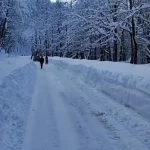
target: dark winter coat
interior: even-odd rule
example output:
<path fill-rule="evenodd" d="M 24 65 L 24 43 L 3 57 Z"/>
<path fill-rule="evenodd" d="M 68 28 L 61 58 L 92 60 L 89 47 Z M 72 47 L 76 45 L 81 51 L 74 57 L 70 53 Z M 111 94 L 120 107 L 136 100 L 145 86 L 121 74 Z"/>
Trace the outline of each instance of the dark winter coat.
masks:
<path fill-rule="evenodd" d="M 44 62 L 44 58 L 42 57 L 38 60 L 41 61 L 39 62 L 43 64 Z"/>

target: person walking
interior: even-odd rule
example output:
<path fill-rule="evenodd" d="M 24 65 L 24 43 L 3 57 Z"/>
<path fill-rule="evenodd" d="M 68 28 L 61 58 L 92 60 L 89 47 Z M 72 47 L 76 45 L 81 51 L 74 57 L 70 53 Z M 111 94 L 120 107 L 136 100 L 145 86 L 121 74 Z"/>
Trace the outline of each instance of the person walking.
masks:
<path fill-rule="evenodd" d="M 44 60 L 43 56 L 41 56 L 39 62 L 40 60 L 41 70 L 43 67 Z"/>

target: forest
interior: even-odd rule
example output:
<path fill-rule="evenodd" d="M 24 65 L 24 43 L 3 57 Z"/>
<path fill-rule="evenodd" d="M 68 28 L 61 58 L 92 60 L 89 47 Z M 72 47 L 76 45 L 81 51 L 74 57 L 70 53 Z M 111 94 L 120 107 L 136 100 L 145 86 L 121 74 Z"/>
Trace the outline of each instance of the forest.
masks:
<path fill-rule="evenodd" d="M 58 0 L 54 3 L 49 0 L 0 0 L 0 50 L 5 50 L 6 53 L 25 54 L 31 54 L 31 52 L 36 51 L 48 52 L 51 56 L 60 56 L 103 61 L 124 62 L 128 62 L 132 64 L 145 64 L 150 63 L 150 4 L 149 0 L 74 0 L 63 2 Z"/>

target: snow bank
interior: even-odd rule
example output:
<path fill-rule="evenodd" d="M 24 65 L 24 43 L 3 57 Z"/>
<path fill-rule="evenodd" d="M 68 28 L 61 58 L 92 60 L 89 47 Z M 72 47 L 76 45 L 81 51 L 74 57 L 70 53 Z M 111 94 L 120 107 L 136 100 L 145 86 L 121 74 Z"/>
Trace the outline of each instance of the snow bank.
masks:
<path fill-rule="evenodd" d="M 16 57 L 17 55 L 13 53 L 9 54 L 7 52 L 6 54 L 4 50 L 0 50 L 0 61 L 4 59 L 5 58 L 12 57 Z"/>
<path fill-rule="evenodd" d="M 76 60 L 59 58 L 55 57 L 56 58 L 51 58 L 50 62 L 60 66 L 61 68 L 66 69 L 74 76 L 75 76 L 80 79 L 85 83 L 90 86 L 101 92 L 120 103 L 122 103 L 124 106 L 129 107 L 133 109 L 143 116 L 150 119 L 150 69 L 150 65 L 133 65 L 125 63 L 102 62 L 97 61 L 83 60 Z"/>
<path fill-rule="evenodd" d="M 0 84 L 0 150 L 20 150 L 22 146 L 23 140 L 24 131 L 30 104 L 30 102 L 32 95 L 35 83 L 36 77 L 36 68 L 34 64 L 30 63 L 25 66 L 12 72 L 10 75 L 4 78 L 2 84 Z"/>
<path fill-rule="evenodd" d="M 0 49 L 0 59 L 1 61 L 4 57 L 5 58 L 9 56 L 4 52 L 5 51 Z"/>
<path fill-rule="evenodd" d="M 4 56 L 0 51 L 0 84 L 1 84 L 4 78 L 5 77 L 12 73 L 13 71 L 26 65 L 31 61 L 29 57 L 20 57 L 22 56 L 18 57 L 6 57 L 5 53 Z"/>

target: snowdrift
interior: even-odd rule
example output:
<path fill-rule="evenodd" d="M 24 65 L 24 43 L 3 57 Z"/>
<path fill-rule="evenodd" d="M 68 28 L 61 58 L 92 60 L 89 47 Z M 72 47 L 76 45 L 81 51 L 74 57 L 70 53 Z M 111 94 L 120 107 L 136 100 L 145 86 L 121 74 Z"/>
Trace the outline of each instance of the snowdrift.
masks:
<path fill-rule="evenodd" d="M 18 69 L 14 71 L 8 76 L 4 78 L 2 84 L 0 84 L 0 149 L 3 150 L 20 150 L 23 140 L 24 131 L 28 113 L 34 87 L 36 78 L 36 67 L 33 63 L 29 63 L 20 69 Z"/>
<path fill-rule="evenodd" d="M 10 75 L 13 71 L 26 65 L 30 63 L 31 60 L 29 59 L 31 58 L 18 56 L 10 57 L 6 57 L 6 54 L 2 55 L 1 51 L 0 53 L 0 85 L 3 81 L 3 80 L 5 77 Z"/>
<path fill-rule="evenodd" d="M 122 104 L 126 107 L 128 107 L 134 110 L 138 113 L 145 117 L 150 119 L 150 69 L 149 71 L 150 65 L 133 65 L 125 63 L 102 62 L 97 61 L 81 60 L 64 59 L 55 57 L 57 58 L 51 58 L 51 63 L 58 65 L 62 68 L 68 70 L 68 72 L 77 78 L 78 78 L 87 85 L 92 87 L 108 96 L 114 100 Z"/>
<path fill-rule="evenodd" d="M 5 51 L 0 49 L 0 61 L 3 59 L 8 57 L 8 54 L 5 53 Z"/>

